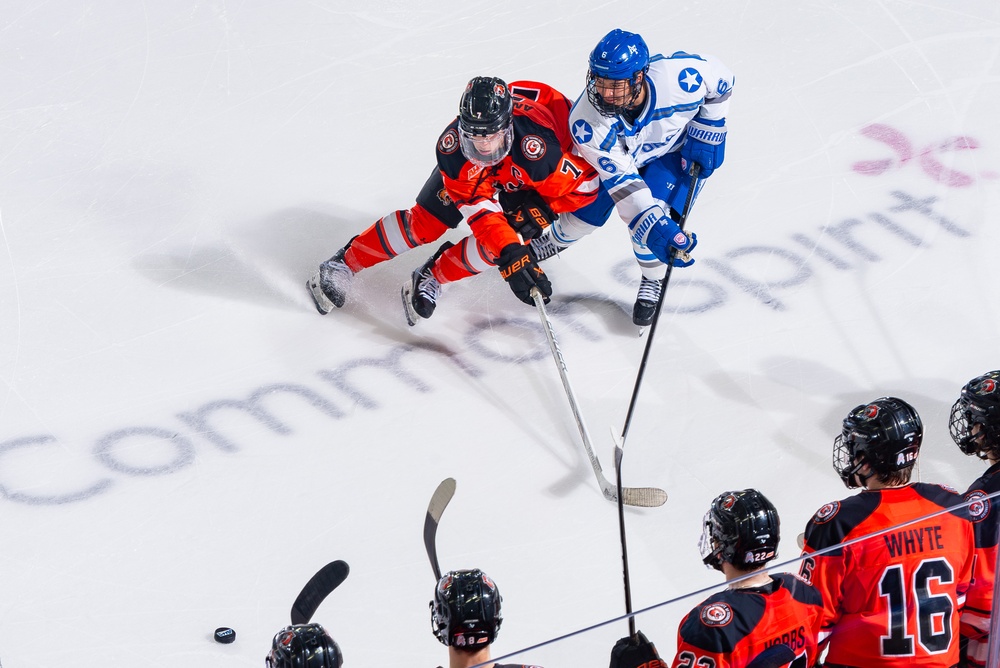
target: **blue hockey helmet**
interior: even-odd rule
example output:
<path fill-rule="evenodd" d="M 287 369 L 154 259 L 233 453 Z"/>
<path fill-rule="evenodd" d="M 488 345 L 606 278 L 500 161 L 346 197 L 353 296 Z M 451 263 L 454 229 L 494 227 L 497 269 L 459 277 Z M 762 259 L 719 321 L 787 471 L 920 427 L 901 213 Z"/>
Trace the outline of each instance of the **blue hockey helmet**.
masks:
<path fill-rule="evenodd" d="M 601 114 L 610 117 L 632 108 L 641 93 L 645 75 L 649 67 L 650 60 L 648 47 L 640 35 L 618 29 L 614 29 L 601 39 L 590 54 L 587 81 L 588 99 Z"/>

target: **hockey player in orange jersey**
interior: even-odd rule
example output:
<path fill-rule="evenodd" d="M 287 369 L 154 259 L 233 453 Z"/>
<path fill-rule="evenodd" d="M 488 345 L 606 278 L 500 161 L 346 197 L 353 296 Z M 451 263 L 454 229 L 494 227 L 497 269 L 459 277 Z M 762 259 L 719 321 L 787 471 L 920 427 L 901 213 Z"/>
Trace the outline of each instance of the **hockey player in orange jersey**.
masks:
<path fill-rule="evenodd" d="M 584 160 L 572 154 L 567 122 L 570 103 L 561 93 L 544 84 L 520 80 L 509 85 L 497 78 L 477 77 L 470 81 L 460 100 L 459 115 L 440 136 L 436 148 L 437 165 L 410 209 L 392 212 L 349 241 L 347 245 L 324 263 L 307 284 L 319 311 L 324 314 L 345 303 L 354 274 L 421 245 L 431 243 L 465 220 L 473 233 L 454 244 L 446 243 L 422 266 L 415 270 L 401 293 L 410 325 L 433 314 L 442 285 L 469 277 L 496 265 L 518 299 L 532 305 L 531 290 L 535 286 L 546 298 L 551 295 L 551 285 L 526 243 L 541 233 L 559 213 L 575 210 L 593 201 L 599 188 L 596 171 Z"/>
<path fill-rule="evenodd" d="M 757 489 L 723 492 L 714 499 L 704 519 L 700 550 L 705 564 L 722 572 L 730 586 L 703 601 L 684 618 L 678 630 L 676 653 L 671 666 L 675 668 L 743 668 L 764 666 L 787 668 L 812 666 L 818 658 L 818 637 L 823 614 L 822 598 L 816 589 L 795 575 L 785 573 L 769 574 L 765 567 L 776 557 L 780 536 L 780 521 L 775 506 Z M 665 667 L 651 643 L 640 632 L 635 639 L 622 637 L 612 650 L 610 668 Z"/>
<path fill-rule="evenodd" d="M 819 589 L 824 599 L 824 628 L 821 640 L 830 646 L 825 665 L 829 668 L 874 668 L 894 666 L 953 667 L 959 662 L 959 619 L 973 575 L 973 526 L 964 507 L 915 522 L 922 517 L 963 503 L 962 496 L 941 486 L 909 481 L 919 453 L 923 432 L 921 420 L 911 405 L 895 397 L 883 397 L 854 408 L 844 420 L 842 432 L 834 442 L 834 466 L 847 488 L 864 488 L 860 494 L 823 505 L 806 526 L 801 574 Z M 891 531 L 842 547 L 838 544 L 887 529 Z"/>
<path fill-rule="evenodd" d="M 968 508 L 974 524 L 976 556 L 976 573 L 961 620 L 961 632 L 963 644 L 960 667 L 981 668 L 986 667 L 998 548 L 1000 541 L 1000 514 L 997 507 L 997 499 L 989 500 L 987 496 L 1000 491 L 1000 387 L 1000 370 L 994 370 L 970 380 L 962 389 L 960 397 L 953 405 L 950 416 L 949 427 L 953 440 L 964 454 L 978 456 L 990 465 L 969 487 L 964 496 L 967 501 L 977 501 Z"/>

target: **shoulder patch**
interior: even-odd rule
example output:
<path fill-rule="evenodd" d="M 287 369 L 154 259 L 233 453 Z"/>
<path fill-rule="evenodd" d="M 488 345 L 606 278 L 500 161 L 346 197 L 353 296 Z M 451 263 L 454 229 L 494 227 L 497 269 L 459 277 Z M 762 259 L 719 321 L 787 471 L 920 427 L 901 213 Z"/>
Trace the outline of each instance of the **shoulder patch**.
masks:
<path fill-rule="evenodd" d="M 812 521 L 817 524 L 822 524 L 831 520 L 840 510 L 840 501 L 835 501 L 826 504 L 819 509 L 815 514 Z"/>
<path fill-rule="evenodd" d="M 438 150 L 444 154 L 450 154 L 455 152 L 459 146 L 459 139 L 455 128 L 450 128 L 440 138 L 438 144 Z"/>
<path fill-rule="evenodd" d="M 973 522 L 980 522 L 989 516 L 991 507 L 991 501 L 983 490 L 974 490 L 969 492 L 965 496 L 965 500 L 974 502 L 968 506 L 970 518 Z"/>
<path fill-rule="evenodd" d="M 679 72 L 677 80 L 678 84 L 683 91 L 690 93 L 696 92 L 702 86 L 703 78 L 696 68 L 688 67 Z"/>
<path fill-rule="evenodd" d="M 593 138 L 593 130 L 589 123 L 583 119 L 579 119 L 572 124 L 571 132 L 574 142 L 578 144 L 586 144 Z"/>
<path fill-rule="evenodd" d="M 530 160 L 537 160 L 544 156 L 546 151 L 546 145 L 542 138 L 536 135 L 530 134 L 523 137 L 521 143 L 521 149 L 526 158 Z"/>
<path fill-rule="evenodd" d="M 722 602 L 716 602 L 705 606 L 701 611 L 700 618 L 703 624 L 712 627 L 719 627 L 728 625 L 733 620 L 733 612 L 729 604 Z"/>

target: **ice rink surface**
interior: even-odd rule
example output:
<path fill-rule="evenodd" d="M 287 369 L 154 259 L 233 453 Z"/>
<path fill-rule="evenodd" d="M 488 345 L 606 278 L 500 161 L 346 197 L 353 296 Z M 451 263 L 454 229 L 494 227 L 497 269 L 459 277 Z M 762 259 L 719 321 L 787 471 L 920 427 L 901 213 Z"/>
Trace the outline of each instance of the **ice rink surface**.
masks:
<path fill-rule="evenodd" d="M 481 567 L 503 592 L 505 619 L 495 657 L 617 617 L 624 612 L 618 511 L 599 493 L 535 312 L 517 301 L 495 273 L 448 287 L 433 319 L 409 329 L 397 297 L 400 284 L 435 248 L 427 246 L 359 275 L 348 306 L 323 318 L 316 313 L 303 285 L 318 264 L 381 215 L 410 205 L 434 162 L 434 141 L 454 115 L 464 83 L 477 74 L 543 80 L 575 98 L 583 88 L 588 52 L 614 26 L 641 32 L 653 52 L 713 53 L 736 73 L 726 163 L 707 183 L 688 224 L 700 236 L 694 267 L 674 272 L 625 451 L 624 482 L 667 489 L 666 506 L 626 511 L 633 603 L 643 608 L 722 581 L 701 564 L 696 544 L 708 502 L 723 490 L 757 487 L 776 503 L 785 527 L 780 560 L 796 557 L 795 536 L 820 504 L 848 495 L 830 465 L 832 441 L 850 407 L 885 394 L 901 395 L 921 411 L 926 431 L 918 478 L 965 489 L 983 467 L 957 450 L 947 434 L 948 409 L 967 379 L 998 366 L 997 211 L 1000 201 L 1000 6 L 994 0 L 713 2 L 431 2 L 49 2 L 9 0 L 0 5 L 0 659 L 4 668 L 141 666 L 197 668 L 260 665 L 298 590 L 322 564 L 343 558 L 353 571 L 316 614 L 341 645 L 348 665 L 442 666 L 447 654 L 430 633 L 427 606 L 434 585 L 420 536 L 427 501 L 440 479 L 454 476 L 459 488 L 440 525 L 439 552 L 444 569 Z M 628 316 L 639 277 L 622 223 L 617 218 L 545 267 L 556 288 L 551 314 L 597 453 L 613 480 L 612 433 L 621 431 L 643 346 Z M 517 658 L 546 666 L 601 666 L 626 625 L 619 621 Z M 678 621 L 703 595 L 640 616 L 637 625 L 671 657 Z M 225 624 L 239 633 L 233 645 L 214 644 L 211 631 Z"/>

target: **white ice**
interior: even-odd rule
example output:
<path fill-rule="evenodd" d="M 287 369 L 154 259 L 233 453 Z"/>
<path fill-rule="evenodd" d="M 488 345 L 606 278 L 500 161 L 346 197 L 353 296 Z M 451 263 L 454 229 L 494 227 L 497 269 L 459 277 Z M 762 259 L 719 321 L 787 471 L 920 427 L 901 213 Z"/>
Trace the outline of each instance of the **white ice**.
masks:
<path fill-rule="evenodd" d="M 328 560 L 345 559 L 353 573 L 316 614 L 342 645 L 347 665 L 442 665 L 447 655 L 428 630 L 433 579 L 420 537 L 426 503 L 441 478 L 456 477 L 458 491 L 442 522 L 438 546 L 444 568 L 481 567 L 496 579 L 504 596 L 505 621 L 493 655 L 505 654 L 619 616 L 624 609 L 617 507 L 600 496 L 534 311 L 516 301 L 495 273 L 449 287 L 433 320 L 407 328 L 398 297 L 399 284 L 434 248 L 423 248 L 359 275 L 348 307 L 322 318 L 314 310 L 303 283 L 320 262 L 381 215 L 410 205 L 433 164 L 435 138 L 454 115 L 464 82 L 478 74 L 543 80 L 574 97 L 581 92 L 589 49 L 614 26 L 641 32 L 654 52 L 686 51 L 716 54 L 736 73 L 726 164 L 708 183 L 688 223 L 698 234 L 697 264 L 673 275 L 625 450 L 624 484 L 662 486 L 671 497 L 662 508 L 626 512 L 633 602 L 636 610 L 720 582 L 696 552 L 700 520 L 711 499 L 724 490 L 757 487 L 776 503 L 785 524 L 781 559 L 796 557 L 794 538 L 821 503 L 848 495 L 830 465 L 832 440 L 850 407 L 888 393 L 909 399 L 923 415 L 927 432 L 918 477 L 964 489 L 983 466 L 958 452 L 947 434 L 948 408 L 967 379 L 1000 366 L 997 270 L 1000 151 L 1000 6 L 994 0 L 718 2 L 425 2 L 396 0 L 64 2 L 6 0 L 0 7 L 0 655 L 4 668 L 260 665 L 301 584 Z M 639 277 L 621 221 L 615 220 L 545 267 L 557 290 L 550 310 L 599 458 L 613 480 L 612 433 L 620 432 L 644 345 L 627 317 Z M 620 621 L 516 658 L 548 666 L 601 666 L 626 625 Z M 679 618 L 698 601 L 692 598 L 638 617 L 638 626 L 671 657 Z M 210 640 L 218 625 L 238 630 L 233 646 Z"/>

